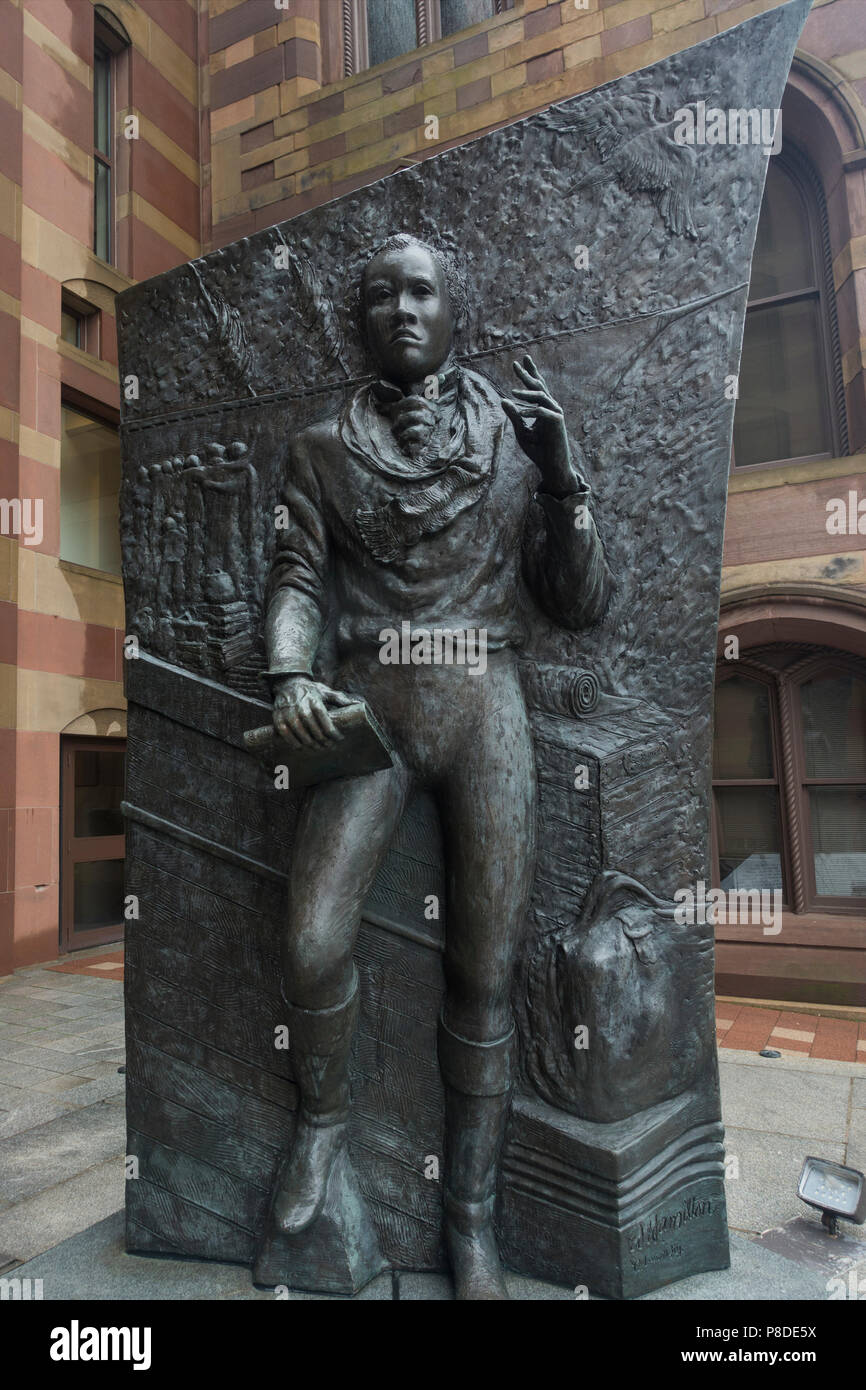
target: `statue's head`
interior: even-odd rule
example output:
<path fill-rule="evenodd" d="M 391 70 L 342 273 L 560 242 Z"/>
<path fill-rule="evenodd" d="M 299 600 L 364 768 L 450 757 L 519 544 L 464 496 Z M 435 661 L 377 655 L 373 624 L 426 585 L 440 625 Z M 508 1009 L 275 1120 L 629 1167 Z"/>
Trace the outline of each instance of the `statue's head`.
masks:
<path fill-rule="evenodd" d="M 455 327 L 465 314 L 466 294 L 462 278 L 452 258 L 438 248 L 407 234 L 393 235 L 379 247 L 364 267 L 359 290 L 359 310 L 363 338 L 377 368 L 385 377 L 401 385 L 417 382 L 438 371 L 450 354 Z"/>

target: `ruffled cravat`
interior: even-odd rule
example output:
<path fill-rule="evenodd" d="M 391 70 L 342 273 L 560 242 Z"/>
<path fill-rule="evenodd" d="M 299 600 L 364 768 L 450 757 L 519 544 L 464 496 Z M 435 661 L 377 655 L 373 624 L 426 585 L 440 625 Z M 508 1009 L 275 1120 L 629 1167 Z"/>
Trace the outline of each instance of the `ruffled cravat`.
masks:
<path fill-rule="evenodd" d="M 428 438 L 409 453 L 398 448 L 389 419 L 403 393 L 391 383 L 376 382 L 357 391 L 342 412 L 339 429 L 344 445 L 380 475 L 392 479 L 421 481 L 428 484 L 419 491 L 392 495 L 383 507 L 360 506 L 353 517 L 359 536 L 372 555 L 382 563 L 392 563 L 404 557 L 408 548 L 426 535 L 444 529 L 458 514 L 481 500 L 493 476 L 505 422 L 498 394 L 483 378 L 456 366 L 440 378 L 440 393 Z"/>
<path fill-rule="evenodd" d="M 399 387 L 383 378 L 371 385 L 371 399 L 378 411 L 391 425 L 395 444 L 402 454 L 411 460 L 419 475 L 423 475 L 429 464 L 436 461 L 446 446 L 450 428 L 454 423 L 454 414 L 457 403 L 457 368 L 453 367 L 438 377 L 438 395 L 434 398 L 424 397 L 429 407 L 429 418 L 423 438 L 411 441 L 402 440 L 393 427 L 408 402 L 418 398 L 413 395 L 406 395 Z"/>

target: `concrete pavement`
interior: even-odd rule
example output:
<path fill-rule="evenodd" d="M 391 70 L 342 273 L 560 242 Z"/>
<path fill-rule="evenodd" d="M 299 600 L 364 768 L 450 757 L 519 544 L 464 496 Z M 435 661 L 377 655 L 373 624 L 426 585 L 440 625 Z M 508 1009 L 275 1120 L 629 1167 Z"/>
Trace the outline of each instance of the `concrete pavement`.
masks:
<path fill-rule="evenodd" d="M 42 1280 L 45 1299 L 194 1299 L 272 1299 L 274 1294 L 253 1289 L 246 1268 L 130 1256 L 123 1251 L 124 1143 L 122 985 L 118 979 L 53 971 L 38 966 L 0 982 L 0 1275 Z M 728 1160 L 727 1199 L 732 1238 L 732 1269 L 680 1282 L 648 1296 L 649 1300 L 829 1299 L 866 1276 L 866 1227 L 844 1226 L 844 1239 L 831 1242 L 795 1194 L 803 1157 L 812 1153 L 866 1170 L 866 1069 L 862 1063 L 818 1059 L 804 1054 L 764 1060 L 755 1052 L 723 1049 L 720 1064 Z M 439 1276 L 383 1276 L 359 1296 L 364 1299 L 434 1300 L 451 1298 L 450 1282 Z M 574 1299 L 573 1291 L 514 1276 L 510 1286 L 514 1299 Z"/>

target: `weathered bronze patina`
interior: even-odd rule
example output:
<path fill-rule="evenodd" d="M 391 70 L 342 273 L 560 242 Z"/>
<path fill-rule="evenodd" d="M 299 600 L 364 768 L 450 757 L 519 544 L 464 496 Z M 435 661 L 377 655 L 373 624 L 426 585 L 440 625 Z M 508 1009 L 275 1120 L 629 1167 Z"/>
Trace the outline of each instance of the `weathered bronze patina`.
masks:
<path fill-rule="evenodd" d="M 362 695 L 379 719 L 395 751 L 391 769 L 314 788 L 303 801 L 293 849 L 283 968 L 301 1113 L 290 1156 L 281 1173 L 271 1218 L 277 1231 L 297 1235 L 318 1218 L 348 1117 L 350 1056 L 357 1015 L 355 945 L 363 908 L 414 784 L 431 790 L 445 831 L 445 1001 L 439 1025 L 439 1058 L 446 1089 L 445 1222 L 458 1298 L 506 1298 L 493 1229 L 496 1169 L 510 1097 L 514 1030 L 510 999 L 514 961 L 535 871 L 536 782 L 532 738 L 514 651 L 526 639 L 517 610 L 520 571 L 546 614 L 576 632 L 601 618 L 612 588 L 585 481 L 569 443 L 563 414 L 529 355 L 513 366 L 520 385 L 504 400 L 487 379 L 455 362 L 452 337 L 463 299 L 457 268 L 439 250 L 400 234 L 385 242 L 364 268 L 360 296 L 366 338 L 377 379 L 354 392 L 340 415 L 304 430 L 291 442 L 283 501 L 292 523 L 281 533 L 268 585 L 267 640 L 277 731 L 299 750 L 341 739 L 329 711 Z M 339 596 L 335 689 L 314 680 L 313 669 L 330 603 L 329 584 Z M 383 663 L 388 633 L 411 624 L 409 662 Z M 451 663 L 473 639 L 485 653 L 485 667 Z M 437 664 L 431 633 L 445 630 L 453 646 Z"/>
<path fill-rule="evenodd" d="M 728 1263 L 723 1141 L 714 1035 L 712 922 L 675 920 L 676 895 L 708 882 L 711 709 L 730 437 L 750 264 L 768 155 L 760 143 L 682 144 L 674 136 L 692 106 L 775 111 L 808 2 L 793 0 L 680 54 L 459 147 L 128 290 L 118 301 L 124 407 L 121 515 L 128 638 L 127 881 L 127 1150 L 139 1167 L 126 1192 L 130 1250 L 244 1262 L 262 1284 L 346 1296 L 388 1271 L 452 1272 L 459 1298 L 502 1298 L 508 1271 L 626 1298 Z"/>

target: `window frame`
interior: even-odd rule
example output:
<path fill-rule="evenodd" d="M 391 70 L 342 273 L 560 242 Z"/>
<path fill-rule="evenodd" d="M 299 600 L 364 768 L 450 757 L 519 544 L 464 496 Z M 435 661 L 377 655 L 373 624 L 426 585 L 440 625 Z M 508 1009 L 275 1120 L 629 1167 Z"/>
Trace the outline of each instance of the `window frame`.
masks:
<path fill-rule="evenodd" d="M 772 763 L 775 774 L 773 779 L 728 779 L 712 777 L 712 825 L 713 829 L 712 860 L 714 886 L 720 887 L 719 819 L 716 795 L 717 788 L 738 787 L 775 787 L 777 792 L 779 844 L 783 907 L 790 908 L 790 888 L 792 880 L 788 838 L 785 832 L 785 809 L 783 778 L 783 744 L 777 686 L 768 669 L 750 666 L 745 659 L 735 663 L 727 662 L 718 668 L 714 691 L 728 680 L 743 676 L 767 687 L 768 697 Z M 715 754 L 715 743 L 713 743 L 713 759 Z"/>
<path fill-rule="evenodd" d="M 120 448 L 120 414 L 119 409 L 98 400 L 76 389 L 63 384 L 61 390 L 61 480 L 60 528 L 57 548 L 62 552 L 62 470 L 63 466 L 62 443 L 62 410 L 67 408 L 99 424 L 112 429 L 116 434 Z M 106 570 L 58 553 L 58 562 L 61 567 L 71 566 L 112 582 L 122 582 L 122 570 Z M 122 491 L 123 479 L 121 467 L 120 486 Z M 118 508 L 120 496 L 120 491 L 118 497 Z"/>
<path fill-rule="evenodd" d="M 731 662 L 721 659 L 717 664 L 716 687 L 739 675 L 764 684 L 770 688 L 770 716 L 773 762 L 779 782 L 771 783 L 765 779 L 712 779 L 712 870 L 714 887 L 720 887 L 719 828 L 716 800 L 716 786 L 779 785 L 780 848 L 784 910 L 799 916 L 822 913 L 862 917 L 866 909 L 866 895 L 845 897 L 817 894 L 809 786 L 866 787 L 866 777 L 814 778 L 806 777 L 804 728 L 800 687 L 808 680 L 830 672 L 846 673 L 866 682 L 866 659 L 831 648 L 810 648 L 797 643 L 802 655 L 795 654 L 788 665 L 779 670 L 759 660 L 762 652 L 778 651 L 778 646 L 762 647 Z"/>
<path fill-rule="evenodd" d="M 797 463 L 806 463 L 846 456 L 850 453 L 845 404 L 845 395 L 826 200 L 821 180 L 811 163 L 799 149 L 787 142 L 773 158 L 789 178 L 802 202 L 808 234 L 813 270 L 813 284 L 808 287 L 746 302 L 744 333 L 750 315 L 763 310 L 809 299 L 817 304 L 819 358 L 822 368 L 823 403 L 832 451 L 737 465 L 733 436 L 731 446 L 731 471 L 740 474 Z"/>
<path fill-rule="evenodd" d="M 67 338 L 62 340 L 67 344 L 96 357 L 101 357 L 101 313 L 99 309 L 69 290 L 61 288 L 61 312 L 69 314 L 77 320 L 78 328 L 78 341 L 72 345 Z"/>
<path fill-rule="evenodd" d="M 112 265 L 116 241 L 115 228 L 115 170 L 114 157 L 115 77 L 113 55 L 96 31 L 94 39 L 93 152 L 94 167 L 93 190 L 93 252 L 102 260 Z M 107 150 L 99 149 L 97 133 L 99 109 L 97 91 L 97 76 L 99 65 L 103 65 L 107 73 Z M 105 230 L 105 254 L 100 253 L 99 246 L 101 226 L 99 197 L 100 191 L 98 172 L 101 168 L 105 170 L 107 183 L 107 226 Z"/>
<path fill-rule="evenodd" d="M 370 69 L 366 0 L 341 0 L 342 22 L 343 78 L 355 76 Z M 413 0 L 415 12 L 416 46 L 401 55 L 396 55 L 374 66 L 383 66 L 385 62 L 393 62 L 437 41 L 442 38 L 440 0 Z M 513 7 L 513 0 L 493 0 L 493 12 L 487 19 L 492 19 Z"/>
<path fill-rule="evenodd" d="M 86 326 L 86 320 L 80 312 L 63 302 L 61 306 L 61 330 L 59 335 L 64 342 L 82 351 L 82 342 L 85 336 Z M 75 328 L 75 334 L 74 339 L 67 338 L 64 333 L 62 320 L 64 315 L 73 321 Z"/>
<path fill-rule="evenodd" d="M 76 951 L 123 940 L 125 933 L 125 919 L 107 926 L 75 930 L 74 919 L 74 872 L 76 864 L 82 862 L 107 862 L 126 859 L 125 835 L 79 836 L 75 835 L 75 758 L 77 752 L 108 752 L 127 753 L 127 740 L 125 736 L 116 738 L 84 735 L 61 735 L 60 778 L 59 801 L 60 809 L 59 943 L 61 954 L 70 954 Z"/>
<path fill-rule="evenodd" d="M 92 61 L 93 65 L 92 117 L 92 148 L 93 168 L 91 209 L 92 213 L 92 231 L 91 242 L 93 253 L 107 264 L 117 267 L 117 199 L 122 160 L 117 128 L 118 98 L 125 81 L 128 86 L 128 69 L 126 64 L 118 62 L 131 46 L 131 40 L 120 20 L 103 4 L 95 4 L 93 12 Z M 100 150 L 97 141 L 97 60 L 105 61 L 108 73 L 108 111 L 107 115 L 108 151 Z M 97 171 L 99 167 L 107 169 L 108 187 L 108 203 L 107 254 L 102 257 L 97 249 L 98 220 L 97 215 Z"/>
<path fill-rule="evenodd" d="M 861 669 L 855 658 L 849 661 L 837 655 L 817 653 L 811 662 L 798 663 L 790 683 L 793 740 L 792 755 L 801 828 L 806 894 L 811 910 L 853 911 L 862 912 L 866 909 L 866 893 L 856 898 L 817 894 L 811 808 L 808 790 L 810 786 L 866 787 L 866 777 L 824 778 L 811 778 L 806 775 L 804 724 L 800 687 L 808 680 L 829 673 L 853 674 L 866 681 L 866 670 Z"/>

